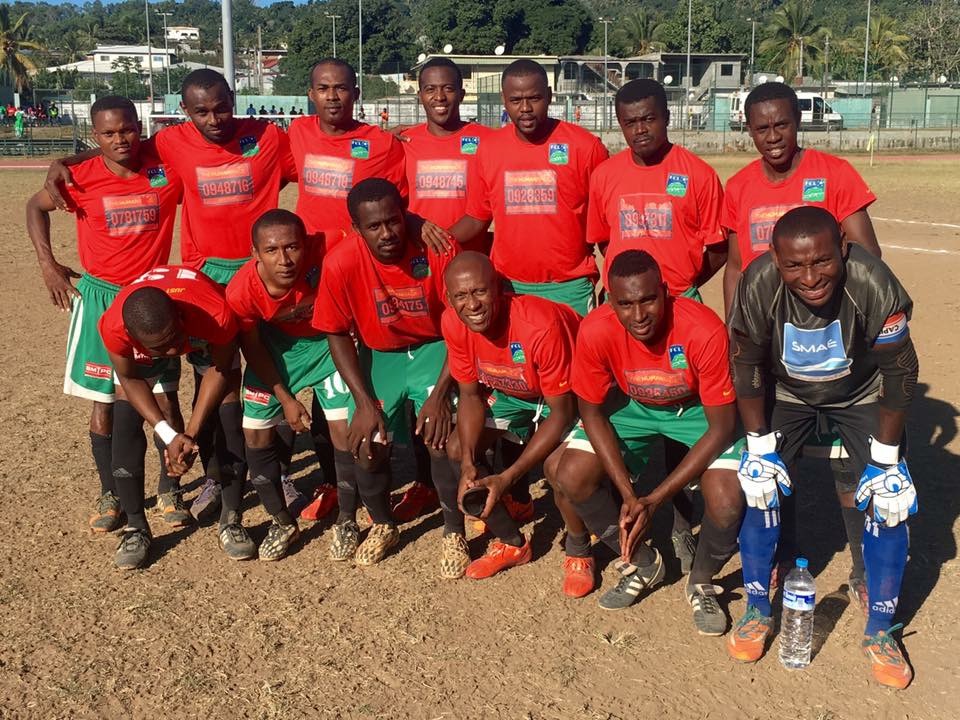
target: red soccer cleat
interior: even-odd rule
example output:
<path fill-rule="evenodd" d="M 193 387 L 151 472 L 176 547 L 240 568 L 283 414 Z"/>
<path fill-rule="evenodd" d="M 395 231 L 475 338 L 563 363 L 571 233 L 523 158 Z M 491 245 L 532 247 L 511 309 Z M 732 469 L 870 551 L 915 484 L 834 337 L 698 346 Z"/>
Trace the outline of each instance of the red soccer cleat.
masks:
<path fill-rule="evenodd" d="M 564 571 L 563 594 L 572 598 L 581 598 L 592 592 L 595 587 L 595 562 L 593 557 L 581 557 L 565 556 L 562 567 Z"/>
<path fill-rule="evenodd" d="M 415 481 L 392 508 L 394 519 L 399 523 L 411 522 L 422 515 L 439 507 L 439 501 L 437 493 L 433 487 Z"/>
<path fill-rule="evenodd" d="M 299 517 L 302 520 L 315 522 L 326 516 L 338 507 L 338 502 L 336 488 L 334 485 L 326 484 L 322 484 L 315 489 L 312 501 L 300 512 Z"/>
<path fill-rule="evenodd" d="M 532 550 L 529 540 L 525 539 L 524 544 L 518 548 L 495 540 L 491 542 L 485 555 L 474 561 L 467 567 L 465 575 L 473 579 L 487 579 L 503 570 L 529 562 L 532 557 Z"/>

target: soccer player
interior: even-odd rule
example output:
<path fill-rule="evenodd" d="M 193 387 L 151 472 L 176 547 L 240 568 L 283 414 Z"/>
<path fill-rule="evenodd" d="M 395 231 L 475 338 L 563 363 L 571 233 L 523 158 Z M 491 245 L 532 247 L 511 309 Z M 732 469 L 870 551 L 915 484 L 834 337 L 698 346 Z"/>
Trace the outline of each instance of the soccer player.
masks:
<path fill-rule="evenodd" d="M 442 316 L 442 333 L 448 349 L 450 372 L 459 385 L 457 433 L 448 444 L 448 456 L 460 466 L 459 488 L 456 482 L 440 489 L 444 522 L 444 551 L 440 565 L 443 577 L 486 578 L 531 559 L 531 546 L 500 500 L 503 494 L 558 447 L 575 422 L 576 404 L 570 384 L 574 342 L 580 318 L 571 308 L 534 296 L 516 296 L 504 293 L 490 259 L 480 253 L 468 251 L 456 257 L 446 269 L 445 282 L 449 307 Z M 464 493 L 479 486 L 488 490 L 483 516 L 495 537 L 484 556 L 470 564 L 464 533 L 464 516 L 457 504 Z M 497 474 L 485 474 L 477 466 L 486 451 L 504 434 L 511 434 L 524 443 L 521 455 Z M 565 592 L 577 598 L 593 588 L 594 564 L 581 556 L 565 559 Z M 589 548 L 589 537 L 582 537 Z"/>
<path fill-rule="evenodd" d="M 867 511 L 862 532 L 862 554 L 866 570 L 868 613 L 862 647 L 871 663 L 874 678 L 886 687 L 906 688 L 913 674 L 892 634 L 901 626 L 892 624 L 908 553 L 907 517 L 917 511 L 917 496 L 904 457 L 904 423 L 918 375 L 918 361 L 908 328 L 913 301 L 887 266 L 860 246 L 848 242 L 834 216 L 824 208 L 804 207 L 788 211 L 773 228 L 771 253 L 750 265 L 739 281 L 728 320 L 739 411 L 748 439 L 738 475 L 748 504 L 739 537 L 748 609 L 728 637 L 729 654 L 745 663 L 758 660 L 773 626 L 768 585 L 779 535 L 779 494 L 791 494 L 790 468 L 806 438 L 824 417 L 835 424 L 855 466 L 862 472 L 859 482 L 836 486 L 844 518 Z M 769 424 L 764 409 L 765 384 L 775 382 L 776 398 Z"/>
<path fill-rule="evenodd" d="M 670 297 L 653 256 L 642 250 L 627 250 L 613 258 L 609 272 L 608 303 L 590 314 L 581 325 L 574 359 L 573 388 L 578 397 L 582 426 L 575 429 L 565 445 L 547 463 L 557 463 L 556 485 L 573 504 L 588 529 L 619 555 L 620 581 L 598 600 L 601 607 L 618 610 L 632 605 L 642 592 L 658 586 L 665 574 L 660 552 L 643 542 L 657 508 L 699 477 L 706 507 L 698 546 L 684 595 L 693 607 L 693 621 L 701 634 L 721 635 L 726 628 L 726 618 L 717 601 L 719 589 L 711 580 L 735 551 L 742 504 L 736 474 L 741 446 L 730 446 L 736 423 L 735 397 L 729 371 L 727 332 L 722 321 L 711 309 L 691 299 Z M 650 444 L 659 436 L 674 439 L 690 448 L 681 462 L 647 495 L 638 495 L 632 479 L 646 463 Z M 622 506 L 614 498 L 614 490 L 620 495 Z"/>
<path fill-rule="evenodd" d="M 351 188 L 365 178 L 382 177 L 395 184 L 404 198 L 407 194 L 403 150 L 399 141 L 391 134 L 379 128 L 353 119 L 353 107 L 359 96 L 355 71 L 347 62 L 334 58 L 324 58 L 314 65 L 310 73 L 308 95 L 316 110 L 316 115 L 295 119 L 291 124 L 289 133 L 299 186 L 296 210 L 305 223 L 309 235 L 323 234 L 328 250 L 332 250 L 351 231 L 351 219 L 346 207 L 346 198 Z"/>
<path fill-rule="evenodd" d="M 356 549 L 356 564 L 371 565 L 379 562 L 400 538 L 389 504 L 389 459 L 391 438 L 405 423 L 404 402 L 412 401 L 417 417 L 415 432 L 422 435 L 430 453 L 432 474 L 439 487 L 446 482 L 440 475 L 453 473 L 444 448 L 451 428 L 450 379 L 439 323 L 443 308 L 443 272 L 459 249 L 455 246 L 451 255 L 425 251 L 412 241 L 401 195 L 395 184 L 381 178 L 369 178 L 353 186 L 346 201 L 356 233 L 340 243 L 325 257 L 312 325 L 327 336 L 333 361 L 351 394 L 348 445 L 356 463 L 355 471 L 359 493 L 374 523 L 365 541 L 357 548 L 356 502 L 340 497 L 340 515 L 335 525 L 332 550 L 345 559 Z M 358 350 L 349 332 L 353 329 L 361 345 Z"/>
<path fill-rule="evenodd" d="M 164 266 L 155 268 L 120 291 L 99 322 L 100 335 L 116 373 L 124 402 L 115 403 L 113 471 L 121 507 L 128 518 L 114 559 L 119 569 L 133 569 L 144 565 L 152 539 L 144 511 L 144 456 L 146 441 L 141 428 L 145 420 L 164 444 L 168 470 L 178 476 L 189 470 L 198 449 L 194 438 L 208 416 L 219 407 L 223 415 L 222 399 L 230 390 L 230 376 L 236 355 L 237 324 L 219 285 L 198 271 L 185 266 Z M 201 380 L 191 418 L 184 431 L 176 429 L 166 421 L 150 389 L 154 380 L 152 367 L 156 360 L 175 358 L 204 346 L 212 361 Z M 222 506 L 219 534 L 220 545 L 230 559 L 247 559 L 256 555 L 256 548 L 240 522 L 243 475 L 235 465 L 222 467 Z"/>
<path fill-rule="evenodd" d="M 122 522 L 112 469 L 113 406 L 116 399 L 113 370 L 97 329 L 97 322 L 123 286 L 128 284 L 150 269 L 169 261 L 176 210 L 183 189 L 178 175 L 158 158 L 152 141 L 141 142 L 139 121 L 134 104 L 124 97 L 108 96 L 98 99 L 91 107 L 92 136 L 103 155 L 82 162 L 72 170 L 77 183 L 65 189 L 68 207 L 76 216 L 78 252 L 85 273 L 81 276 L 56 260 L 51 245 L 49 216 L 57 207 L 49 193 L 41 188 L 27 203 L 27 228 L 38 256 L 43 278 L 55 306 L 72 313 L 63 392 L 93 401 L 89 430 L 91 448 L 101 487 L 95 511 L 89 521 L 94 533 L 116 530 Z M 191 520 L 181 498 L 178 480 L 168 475 L 162 462 L 157 504 L 163 520 L 176 528 Z M 177 396 L 180 366 L 169 362 L 165 373 L 153 373 L 159 379 L 152 389 L 168 423 L 182 424 Z M 80 277 L 75 288 L 70 279 Z M 157 445 L 162 457 L 163 444 Z"/>

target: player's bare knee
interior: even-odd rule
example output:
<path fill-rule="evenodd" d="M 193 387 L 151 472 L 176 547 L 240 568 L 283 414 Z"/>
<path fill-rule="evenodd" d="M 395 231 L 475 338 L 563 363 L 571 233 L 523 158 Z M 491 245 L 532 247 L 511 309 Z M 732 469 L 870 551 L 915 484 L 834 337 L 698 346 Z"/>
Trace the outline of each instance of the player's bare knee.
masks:
<path fill-rule="evenodd" d="M 252 449 L 261 449 L 268 448 L 275 438 L 275 428 L 243 428 L 243 433 L 246 446 Z"/>
<path fill-rule="evenodd" d="M 90 432 L 99 435 L 107 436 L 112 434 L 113 418 L 113 407 L 112 403 L 101 403 L 95 401 L 92 407 L 89 426 Z"/>
<path fill-rule="evenodd" d="M 377 472 L 384 468 L 390 457 L 390 448 L 379 443 L 374 443 L 370 445 L 369 453 L 363 446 L 356 460 L 359 467 L 368 472 Z"/>
<path fill-rule="evenodd" d="M 741 521 L 744 505 L 742 491 L 735 471 L 729 470 L 709 470 L 703 474 L 701 481 L 701 488 L 704 500 L 705 510 L 714 524 L 721 528 L 726 528 Z"/>
<path fill-rule="evenodd" d="M 330 436 L 330 441 L 336 451 L 349 451 L 349 446 L 347 438 L 348 428 L 348 424 L 346 420 L 328 420 L 328 425 Z"/>
<path fill-rule="evenodd" d="M 559 489 L 570 501 L 576 503 L 585 501 L 596 489 L 602 474 L 596 471 L 600 460 L 592 453 L 567 448 L 558 461 L 558 470 L 556 474 L 556 482 Z"/>
<path fill-rule="evenodd" d="M 458 463 L 461 461 L 462 457 L 461 447 L 458 434 L 454 431 L 448 440 L 446 447 L 446 454 L 449 460 Z"/>
<path fill-rule="evenodd" d="M 427 449 L 429 454 L 432 459 L 447 459 L 448 455 L 446 449 L 442 448 L 436 448 L 428 446 Z"/>
<path fill-rule="evenodd" d="M 557 475 L 559 468 L 561 458 L 565 450 L 565 445 L 561 445 L 546 458 L 543 463 L 544 475 L 548 482 L 555 491 L 563 493 L 557 482 Z"/>

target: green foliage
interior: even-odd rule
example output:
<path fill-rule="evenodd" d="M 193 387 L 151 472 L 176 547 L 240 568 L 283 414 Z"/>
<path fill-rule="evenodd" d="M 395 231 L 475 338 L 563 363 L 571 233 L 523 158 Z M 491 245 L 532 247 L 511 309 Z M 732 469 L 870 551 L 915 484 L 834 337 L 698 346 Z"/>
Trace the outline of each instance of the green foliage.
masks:
<path fill-rule="evenodd" d="M 693 0 L 691 18 L 691 51 L 698 52 L 733 53 L 737 52 L 748 53 L 750 41 L 750 25 L 741 17 L 734 16 L 729 7 L 732 3 L 717 3 L 704 0 Z M 678 2 L 673 12 L 663 24 L 658 37 L 670 52 L 685 52 L 687 47 L 688 8 L 686 2 Z"/>
<path fill-rule="evenodd" d="M 789 81 L 803 74 L 810 75 L 817 67 L 822 58 L 824 34 L 824 28 L 813 13 L 812 4 L 804 0 L 787 0 L 772 16 L 765 30 L 766 37 L 759 45 L 758 51 L 762 61 L 762 66 L 775 69 Z"/>

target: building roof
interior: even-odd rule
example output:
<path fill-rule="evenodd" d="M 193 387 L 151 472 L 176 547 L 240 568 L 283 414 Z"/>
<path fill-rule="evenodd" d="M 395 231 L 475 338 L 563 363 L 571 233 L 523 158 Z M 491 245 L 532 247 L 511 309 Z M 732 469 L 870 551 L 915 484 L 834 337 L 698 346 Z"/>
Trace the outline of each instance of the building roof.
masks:
<path fill-rule="evenodd" d="M 165 50 L 162 45 L 153 45 L 149 47 L 146 45 L 131 46 L 127 45 L 103 46 L 98 45 L 90 54 L 138 55 L 159 54 L 176 55 L 176 49 Z"/>

